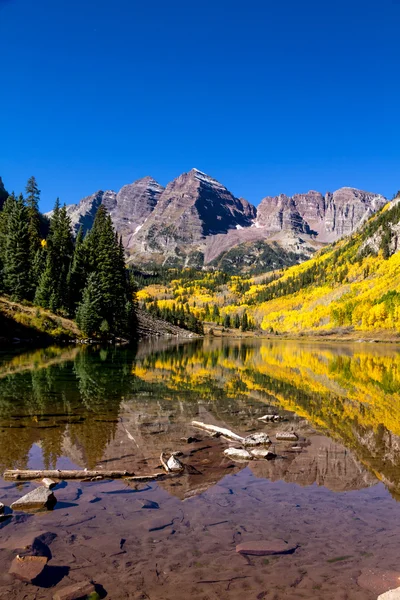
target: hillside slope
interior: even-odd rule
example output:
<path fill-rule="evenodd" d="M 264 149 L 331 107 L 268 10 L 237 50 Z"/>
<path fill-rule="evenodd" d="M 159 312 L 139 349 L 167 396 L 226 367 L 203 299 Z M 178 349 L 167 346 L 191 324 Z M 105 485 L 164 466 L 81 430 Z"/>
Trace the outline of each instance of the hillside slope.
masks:
<path fill-rule="evenodd" d="M 82 334 L 74 321 L 56 315 L 47 310 L 40 308 L 15 302 L 1 295 L 0 300 L 0 344 L 7 344 L 12 341 L 19 342 L 39 343 L 59 340 L 59 341 L 79 338 L 83 337 Z"/>
<path fill-rule="evenodd" d="M 249 278 L 237 276 L 223 277 L 217 273 L 199 274 L 198 278 L 186 279 L 184 274 L 166 286 L 149 286 L 139 293 L 139 299 L 144 302 L 152 302 L 155 297 L 161 306 L 171 303 L 188 302 L 197 317 L 221 323 L 228 314 L 232 323 L 246 312 L 254 325 L 271 334 L 300 335 L 320 335 L 347 334 L 359 332 L 381 332 L 383 338 L 400 339 L 400 196 L 386 205 L 355 233 L 321 251 L 311 259 L 299 265 L 264 276 Z"/>

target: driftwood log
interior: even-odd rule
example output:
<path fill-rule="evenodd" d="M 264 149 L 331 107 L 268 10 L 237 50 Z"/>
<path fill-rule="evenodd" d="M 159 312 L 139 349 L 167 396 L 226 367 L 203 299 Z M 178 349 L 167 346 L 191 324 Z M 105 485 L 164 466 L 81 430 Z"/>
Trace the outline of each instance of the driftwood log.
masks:
<path fill-rule="evenodd" d="M 68 480 L 79 479 L 101 478 L 112 479 L 128 478 L 132 481 L 150 481 L 166 476 L 162 473 L 146 475 L 140 475 L 136 476 L 133 472 L 122 470 L 40 470 L 6 470 L 3 475 L 3 479 L 16 481 L 41 479 L 46 478 L 51 478 Z"/>
<path fill-rule="evenodd" d="M 229 440 L 237 442 L 243 444 L 246 439 L 242 437 L 227 429 L 212 425 L 210 425 L 200 422 L 196 421 L 192 421 L 192 426 L 198 428 L 205 430 L 211 433 L 216 433 Z"/>

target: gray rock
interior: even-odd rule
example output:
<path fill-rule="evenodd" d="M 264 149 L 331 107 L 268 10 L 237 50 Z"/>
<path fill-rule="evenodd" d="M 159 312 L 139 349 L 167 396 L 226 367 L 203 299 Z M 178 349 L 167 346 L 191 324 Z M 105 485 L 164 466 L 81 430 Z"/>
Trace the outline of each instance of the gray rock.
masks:
<path fill-rule="evenodd" d="M 55 481 L 50 478 L 44 478 L 42 481 L 43 485 L 47 488 L 49 489 L 53 489 L 57 484 Z"/>
<path fill-rule="evenodd" d="M 266 433 L 261 432 L 259 433 L 255 433 L 248 436 L 244 438 L 244 443 L 243 441 L 244 446 L 249 447 L 253 446 L 270 445 L 271 441 L 269 437 Z"/>
<path fill-rule="evenodd" d="M 174 472 L 182 471 L 184 467 L 182 463 L 177 459 L 175 455 L 171 455 L 167 462 L 167 466 L 169 470 L 169 471 Z"/>
<path fill-rule="evenodd" d="M 380 595 L 379 594 L 378 600 L 400 600 L 400 587 L 393 589 L 386 592 Z"/>
<path fill-rule="evenodd" d="M 228 448 L 224 450 L 224 455 L 229 458 L 235 461 L 248 461 L 253 459 L 253 457 L 247 450 L 240 448 Z"/>
<path fill-rule="evenodd" d="M 52 491 L 44 487 L 38 487 L 10 505 L 12 509 L 18 511 L 28 511 L 51 510 L 55 505 L 57 501 Z"/>
<path fill-rule="evenodd" d="M 276 440 L 283 441 L 297 441 L 298 439 L 298 435 L 294 432 L 286 431 L 284 432 L 277 432 L 275 435 Z"/>

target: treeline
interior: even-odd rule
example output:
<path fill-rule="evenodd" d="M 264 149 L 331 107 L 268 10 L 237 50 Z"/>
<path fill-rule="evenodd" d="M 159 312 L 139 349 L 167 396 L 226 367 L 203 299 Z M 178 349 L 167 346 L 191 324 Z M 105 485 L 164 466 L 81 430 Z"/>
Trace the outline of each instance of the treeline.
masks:
<path fill-rule="evenodd" d="M 188 304 L 172 305 L 172 308 L 166 307 L 160 308 L 156 300 L 155 301 L 147 304 L 143 303 L 143 309 L 153 316 L 166 321 L 174 325 L 201 335 L 204 335 L 203 323 L 191 312 Z"/>
<path fill-rule="evenodd" d="M 212 308 L 207 304 L 205 304 L 203 318 L 207 322 L 212 322 L 219 324 L 228 329 L 231 328 L 239 329 L 242 331 L 249 331 L 255 329 L 255 325 L 245 310 L 241 315 L 238 313 L 231 315 L 227 313 L 221 316 L 219 308 L 216 304 L 212 304 Z"/>
<path fill-rule="evenodd" d="M 31 176 L 26 187 L 26 196 L 12 194 L 6 199 L 0 212 L 0 292 L 7 294 L 15 301 L 30 301 L 59 315 L 75 319 L 85 335 L 107 338 L 116 336 L 133 337 L 135 330 L 135 315 L 133 282 L 126 269 L 122 242 L 114 231 L 111 219 L 103 206 L 99 207 L 92 229 L 84 237 L 81 229 L 74 241 L 71 223 L 65 205 L 61 207 L 58 198 L 49 221 L 39 212 L 40 191 L 35 178 Z"/>

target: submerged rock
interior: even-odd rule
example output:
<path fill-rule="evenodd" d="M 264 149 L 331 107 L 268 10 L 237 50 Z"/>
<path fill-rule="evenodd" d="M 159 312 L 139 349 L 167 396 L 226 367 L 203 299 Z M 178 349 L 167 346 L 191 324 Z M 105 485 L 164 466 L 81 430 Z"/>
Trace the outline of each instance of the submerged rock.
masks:
<path fill-rule="evenodd" d="M 278 432 L 275 434 L 276 440 L 287 441 L 296 441 L 300 438 L 299 437 L 295 432 L 288 431 L 286 432 Z"/>
<path fill-rule="evenodd" d="M 89 581 L 85 581 L 83 582 L 79 582 L 62 588 L 56 592 L 53 596 L 53 600 L 77 600 L 91 595 L 96 593 L 95 587 L 93 583 Z"/>
<path fill-rule="evenodd" d="M 266 422 L 276 422 L 283 421 L 284 419 L 284 417 L 280 415 L 274 414 L 268 414 L 258 418 L 258 420 Z"/>
<path fill-rule="evenodd" d="M 184 468 L 183 464 L 177 459 L 175 455 L 171 455 L 167 462 L 167 466 L 169 470 L 169 471 L 173 472 L 182 471 Z"/>
<path fill-rule="evenodd" d="M 31 582 L 39 576 L 45 567 L 48 561 L 48 558 L 44 556 L 34 556 L 36 555 L 21 556 L 17 555 L 12 562 L 9 573 L 19 579 L 26 582 Z"/>
<path fill-rule="evenodd" d="M 253 446 L 270 445 L 271 441 L 269 437 L 266 433 L 261 432 L 259 433 L 255 433 L 248 436 L 244 438 L 244 443 L 243 441 L 244 446 Z"/>
<path fill-rule="evenodd" d="M 254 555 L 259 556 L 279 554 L 287 554 L 292 553 L 296 550 L 297 546 L 292 546 L 283 540 L 260 541 L 250 541 L 246 543 L 242 543 L 236 546 L 236 552 L 247 555 Z"/>
<path fill-rule="evenodd" d="M 49 489 L 53 489 L 57 484 L 55 481 L 50 478 L 44 478 L 43 480 L 42 478 L 42 483 L 45 487 Z"/>
<path fill-rule="evenodd" d="M 398 588 L 390 590 L 380 595 L 377 600 L 400 600 L 400 587 L 398 587 Z"/>
<path fill-rule="evenodd" d="M 277 455 L 273 452 L 265 448 L 255 448 L 251 450 L 250 449 L 251 456 L 252 455 L 257 458 L 263 458 L 268 460 L 275 459 Z"/>
<path fill-rule="evenodd" d="M 11 509 L 16 510 L 27 511 L 52 510 L 54 507 L 57 501 L 52 491 L 44 487 L 38 487 L 13 503 L 11 505 Z"/>
<path fill-rule="evenodd" d="M 234 460 L 248 461 L 253 459 L 253 457 L 248 451 L 244 449 L 233 448 L 229 448 L 225 450 L 224 451 L 224 455 Z"/>
<path fill-rule="evenodd" d="M 357 580 L 357 584 L 362 588 L 367 590 L 377 595 L 382 594 L 389 590 L 397 589 L 400 584 L 400 571 L 396 571 L 377 569 L 373 568 L 373 569 L 367 568 L 369 569 L 363 569 Z"/>

